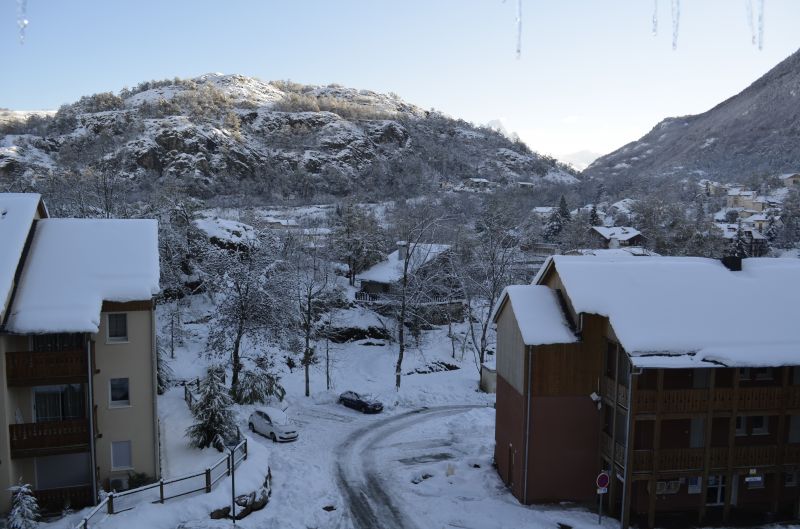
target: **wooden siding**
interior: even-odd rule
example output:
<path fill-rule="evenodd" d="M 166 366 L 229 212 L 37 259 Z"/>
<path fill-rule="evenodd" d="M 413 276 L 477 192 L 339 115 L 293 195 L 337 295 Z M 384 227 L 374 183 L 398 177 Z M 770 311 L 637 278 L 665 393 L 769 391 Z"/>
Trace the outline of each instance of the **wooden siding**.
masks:
<path fill-rule="evenodd" d="M 506 301 L 501 308 L 496 318 L 497 326 L 497 373 L 520 394 L 525 394 L 524 381 L 525 376 L 524 369 L 524 358 L 526 347 L 519 329 L 519 325 L 510 302 Z"/>
<path fill-rule="evenodd" d="M 119 312 L 142 311 L 152 310 L 154 306 L 152 299 L 148 300 L 144 300 L 124 302 L 117 302 L 103 301 L 102 308 L 102 312 Z"/>

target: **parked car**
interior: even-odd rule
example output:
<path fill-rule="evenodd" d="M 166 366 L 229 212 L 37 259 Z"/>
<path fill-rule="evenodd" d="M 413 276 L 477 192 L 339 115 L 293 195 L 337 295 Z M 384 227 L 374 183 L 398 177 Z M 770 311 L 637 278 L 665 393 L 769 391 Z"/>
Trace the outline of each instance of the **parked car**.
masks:
<path fill-rule="evenodd" d="M 271 439 L 275 442 L 288 442 L 297 440 L 298 436 L 297 426 L 287 416 L 283 411 L 273 408 L 265 408 L 254 411 L 250 416 L 248 423 L 250 431 L 259 433 Z"/>
<path fill-rule="evenodd" d="M 380 413 L 383 409 L 383 404 L 367 395 L 360 395 L 352 391 L 346 391 L 340 395 L 338 402 L 348 407 L 363 413 Z"/>

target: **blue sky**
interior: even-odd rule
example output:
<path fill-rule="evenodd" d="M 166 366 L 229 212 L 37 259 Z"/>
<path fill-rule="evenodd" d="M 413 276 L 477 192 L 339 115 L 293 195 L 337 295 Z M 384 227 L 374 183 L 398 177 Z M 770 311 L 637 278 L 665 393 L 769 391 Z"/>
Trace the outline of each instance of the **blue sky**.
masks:
<path fill-rule="evenodd" d="M 701 112 L 736 93 L 800 47 L 796 25 L 800 17 L 798 0 L 766 0 L 764 51 L 751 46 L 744 0 L 682 0 L 678 50 L 672 51 L 670 0 L 659 0 L 659 35 L 651 36 L 652 0 L 523 0 L 523 57 L 516 59 L 516 0 L 295 0 L 291 1 L 197 0 L 27 0 L 29 26 L 24 46 L 17 42 L 15 1 L 7 0 L 0 4 L 0 54 L 3 63 L 0 84 L 0 106 L 15 109 L 51 109 L 89 93 L 120 89 L 148 79 L 194 76 L 209 72 L 239 73 L 265 79 L 285 79 L 314 84 L 339 83 L 354 87 L 396 92 L 409 101 L 481 124 L 499 118 L 537 151 L 557 155 L 585 149 L 605 153 L 639 137 L 666 116 Z"/>

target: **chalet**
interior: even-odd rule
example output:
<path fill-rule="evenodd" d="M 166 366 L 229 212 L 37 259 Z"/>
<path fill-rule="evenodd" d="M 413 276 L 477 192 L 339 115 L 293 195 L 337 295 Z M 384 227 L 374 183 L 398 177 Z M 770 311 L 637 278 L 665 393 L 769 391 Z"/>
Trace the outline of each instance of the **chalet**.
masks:
<path fill-rule="evenodd" d="M 786 173 L 788 174 L 783 174 L 778 177 L 782 182 L 785 187 L 789 188 L 797 186 L 800 186 L 800 173 Z"/>
<path fill-rule="evenodd" d="M 635 228 L 623 226 L 614 226 L 610 227 L 602 226 L 592 226 L 591 233 L 602 247 L 612 249 L 627 246 L 640 246 L 644 244 L 645 240 L 644 236 Z"/>
<path fill-rule="evenodd" d="M 742 220 L 742 233 L 748 256 L 759 257 L 765 255 L 769 250 L 769 242 L 768 238 L 752 225 Z M 715 223 L 716 228 L 720 230 L 722 237 L 729 242 L 736 238 L 739 228 L 739 224 L 733 223 Z"/>
<path fill-rule="evenodd" d="M 800 295 L 800 262 L 796 259 L 713 259 L 681 257 L 625 258 L 554 255 L 531 284 L 506 288 L 492 316 L 497 328 L 497 408 L 495 459 L 500 476 L 522 503 L 569 501 L 598 505 L 594 477 L 603 469 L 612 476 L 605 504 L 623 527 L 664 525 L 683 526 L 733 522 L 755 524 L 764 520 L 797 519 L 800 494 L 800 332 L 796 323 L 796 301 Z M 756 311 L 742 310 L 742 299 L 760 308 Z"/>
<path fill-rule="evenodd" d="M 50 219 L 39 194 L 0 194 L 0 353 L 5 358 L 0 367 L 0 491 L 21 480 L 32 485 L 40 505 L 47 511 L 61 511 L 66 505 L 77 508 L 96 503 L 100 487 L 108 491 L 126 489 L 131 472 L 144 473 L 156 480 L 160 476 L 156 403 L 155 323 L 152 297 L 158 292 L 159 268 L 157 223 L 153 220 L 75 219 Z M 0 511 L 9 508 L 9 495 L 0 495 Z"/>
<path fill-rule="evenodd" d="M 418 243 L 409 245 L 406 241 L 398 241 L 396 250 L 392 252 L 382 261 L 374 265 L 357 276 L 360 281 L 361 289 L 356 295 L 356 300 L 364 302 L 379 302 L 384 303 L 392 300 L 395 295 L 398 284 L 403 278 L 404 261 L 409 260 L 408 269 L 410 273 L 424 272 L 426 270 L 433 270 L 444 256 L 450 249 L 450 245 L 425 243 Z"/>
<path fill-rule="evenodd" d="M 463 186 L 468 189 L 477 190 L 487 190 L 493 187 L 493 183 L 487 179 L 483 178 L 468 178 L 463 181 Z"/>

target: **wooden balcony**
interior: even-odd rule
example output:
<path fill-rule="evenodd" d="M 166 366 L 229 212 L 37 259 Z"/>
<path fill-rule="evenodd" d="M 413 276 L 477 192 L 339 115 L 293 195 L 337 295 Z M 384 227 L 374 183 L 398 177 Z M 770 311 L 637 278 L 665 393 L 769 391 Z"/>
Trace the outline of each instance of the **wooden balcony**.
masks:
<path fill-rule="evenodd" d="M 64 384 L 85 382 L 88 376 L 87 371 L 87 356 L 84 350 L 68 350 L 55 352 L 6 352 L 6 369 L 8 386 L 28 386 Z"/>
<path fill-rule="evenodd" d="M 72 510 L 76 510 L 95 504 L 91 485 L 83 485 L 70 487 L 42 490 L 35 490 L 34 495 L 37 499 L 39 506 L 44 512 L 51 513 L 61 513 L 68 504 Z"/>
<path fill-rule="evenodd" d="M 89 451 L 89 419 L 70 419 L 72 420 L 55 421 L 9 425 L 9 433 L 11 457 L 16 458 Z"/>
<path fill-rule="evenodd" d="M 704 469 L 705 453 L 704 448 L 688 448 L 686 449 L 661 449 L 655 456 L 653 450 L 634 450 L 633 463 L 634 473 L 651 473 L 654 469 L 654 457 L 657 457 L 658 467 L 658 472 L 699 472 Z M 733 448 L 732 468 L 752 468 L 773 466 L 777 464 L 778 446 L 744 446 Z M 709 470 L 723 470 L 727 468 L 729 451 L 727 447 L 715 447 L 710 449 L 709 458 Z M 787 447 L 785 464 L 790 464 L 800 456 L 800 447 Z"/>
<path fill-rule="evenodd" d="M 625 447 L 618 443 L 613 443 L 611 437 L 607 434 L 603 432 L 601 435 L 600 445 L 601 453 L 607 457 L 620 465 L 624 465 L 625 457 Z"/>
<path fill-rule="evenodd" d="M 620 384 L 616 385 L 616 388 L 613 380 L 607 377 L 601 378 L 601 392 L 604 397 L 613 402 L 615 398 L 615 390 L 616 392 L 616 399 L 618 405 L 627 409 L 628 407 L 628 389 Z"/>
<path fill-rule="evenodd" d="M 719 388 L 714 390 L 712 406 L 713 411 L 721 412 L 733 410 L 735 404 L 738 412 L 780 410 L 785 404 L 788 409 L 800 409 L 800 387 L 790 387 L 785 390 L 780 387 L 762 387 L 760 388 L 740 388 L 738 391 L 730 388 Z M 686 389 L 684 390 L 672 390 L 660 392 L 662 413 L 685 414 L 706 413 L 709 408 L 709 389 Z M 637 412 L 643 414 L 654 413 L 659 395 L 657 391 L 651 390 L 635 391 L 634 405 Z"/>

